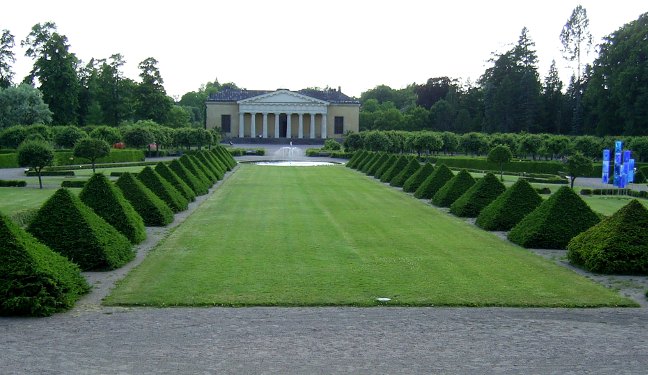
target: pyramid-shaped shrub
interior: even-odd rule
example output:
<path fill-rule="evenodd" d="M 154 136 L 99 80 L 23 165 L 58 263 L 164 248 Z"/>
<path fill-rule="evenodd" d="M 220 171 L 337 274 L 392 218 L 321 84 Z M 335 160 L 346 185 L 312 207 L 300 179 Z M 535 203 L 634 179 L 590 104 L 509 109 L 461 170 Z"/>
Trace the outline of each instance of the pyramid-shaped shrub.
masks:
<path fill-rule="evenodd" d="M 99 173 L 93 175 L 88 181 L 80 193 L 79 197 L 83 203 L 89 207 L 98 215 L 129 239 L 130 242 L 134 244 L 140 243 L 146 239 L 146 232 L 143 220 L 130 203 L 123 195 L 120 189 L 114 186 L 105 175 Z"/>
<path fill-rule="evenodd" d="M 362 171 L 363 169 L 370 160 L 374 157 L 376 153 L 368 151 L 366 151 L 362 157 L 362 158 L 358 160 L 355 164 L 354 168 L 359 171 Z"/>
<path fill-rule="evenodd" d="M 486 230 L 493 231 L 508 231 L 512 228 L 527 215 L 540 205 L 543 200 L 534 188 L 524 179 L 520 179 L 483 209 L 477 218 L 476 225 Z"/>
<path fill-rule="evenodd" d="M 143 219 L 146 226 L 165 226 L 174 221 L 173 211 L 168 206 L 140 181 L 128 172 L 121 175 L 115 183 L 121 190 L 125 197 L 133 206 Z"/>
<path fill-rule="evenodd" d="M 364 150 L 360 150 L 355 152 L 354 153 L 350 160 L 346 163 L 346 167 L 350 168 L 355 169 L 355 164 L 365 155 L 366 151 Z"/>
<path fill-rule="evenodd" d="M 39 242 L 32 236 L 5 216 L 0 213 L 0 316 L 13 315 L 48 316 L 54 313 L 71 308 L 81 295 L 85 294 L 89 290 L 89 286 L 81 274 L 79 267 Z"/>
<path fill-rule="evenodd" d="M 469 189 L 455 201 L 450 205 L 450 212 L 459 217 L 477 217 L 483 208 L 489 204 L 507 189 L 500 180 L 491 173 L 487 173 L 484 177 L 480 179 Z"/>
<path fill-rule="evenodd" d="M 211 151 L 219 158 L 219 159 L 229 167 L 228 170 L 230 170 L 237 164 L 236 160 L 232 157 L 231 153 L 224 147 L 219 145 Z"/>
<path fill-rule="evenodd" d="M 34 236 L 41 242 L 78 265 L 83 271 L 94 270 L 106 270 L 119 268 L 134 258 L 133 246 L 128 239 L 88 207 L 76 196 L 64 187 L 54 193 L 41 207 L 27 229 Z"/>
<path fill-rule="evenodd" d="M 380 181 L 386 183 L 390 183 L 393 178 L 397 175 L 406 167 L 409 162 L 409 157 L 402 155 L 397 157 L 396 161 L 391 165 L 389 169 L 384 172 L 381 176 Z"/>
<path fill-rule="evenodd" d="M 408 164 L 398 173 L 397 173 L 395 177 L 390 180 L 390 185 L 397 187 L 402 187 L 407 179 L 417 171 L 420 169 L 421 165 L 416 158 L 410 158 Z"/>
<path fill-rule="evenodd" d="M 199 160 L 203 162 L 203 164 L 209 168 L 218 180 L 222 180 L 227 169 L 224 165 L 217 160 L 212 154 L 207 151 L 201 150 L 196 155 Z"/>
<path fill-rule="evenodd" d="M 172 160 L 168 166 L 178 177 L 188 185 L 197 196 L 206 194 L 208 192 L 208 188 L 191 172 L 181 163 L 177 160 Z"/>
<path fill-rule="evenodd" d="M 360 162 L 357 169 L 363 173 L 367 173 L 371 167 L 384 153 L 380 152 L 372 152 L 368 153 L 365 159 Z"/>
<path fill-rule="evenodd" d="M 200 167 L 202 172 L 214 183 L 219 180 L 218 176 L 219 174 L 214 171 L 214 167 L 209 162 L 206 158 L 200 158 L 200 152 L 190 156 L 190 157 L 198 167 Z"/>
<path fill-rule="evenodd" d="M 221 159 L 217 157 L 215 153 L 208 151 L 204 151 L 203 154 L 211 160 L 214 165 L 218 166 L 219 170 L 221 170 L 224 174 L 231 169 L 225 162 L 221 161 Z"/>
<path fill-rule="evenodd" d="M 567 256 L 571 263 L 583 266 L 588 270 L 592 272 L 610 274 L 633 274 L 648 275 L 648 211 L 638 200 L 634 199 L 614 214 L 571 239 L 567 247 Z"/>
<path fill-rule="evenodd" d="M 154 169 L 157 173 L 173 186 L 176 190 L 182 194 L 184 198 L 190 202 L 195 201 L 195 194 L 193 190 L 180 178 L 163 162 L 158 162 Z"/>
<path fill-rule="evenodd" d="M 435 167 L 433 172 L 424 180 L 416 190 L 414 194 L 415 197 L 421 199 L 431 199 L 438 190 L 442 187 L 450 180 L 455 176 L 448 167 L 442 164 Z"/>
<path fill-rule="evenodd" d="M 385 163 L 387 162 L 390 157 L 390 154 L 382 152 L 375 155 L 377 156 L 372 160 L 368 164 L 365 169 L 367 175 L 374 176 L 379 168 Z"/>
<path fill-rule="evenodd" d="M 475 184 L 475 179 L 464 169 L 463 169 L 435 193 L 432 199 L 432 204 L 441 207 L 448 207 L 453 203 L 471 187 Z"/>
<path fill-rule="evenodd" d="M 177 160 L 188 170 L 208 189 L 213 185 L 211 179 L 206 176 L 193 161 L 188 155 L 184 155 Z"/>
<path fill-rule="evenodd" d="M 379 165 L 374 174 L 373 177 L 380 180 L 383 174 L 388 171 L 391 167 L 398 159 L 397 155 L 390 154 L 386 161 Z"/>
<path fill-rule="evenodd" d="M 413 193 L 411 192 L 415 192 L 418 188 L 429 175 L 431 175 L 434 170 L 434 166 L 429 162 L 427 162 L 416 171 L 408 178 L 406 180 L 403 185 L 403 191 Z"/>
<path fill-rule="evenodd" d="M 568 187 L 563 186 L 533 211 L 523 218 L 508 234 L 509 240 L 523 247 L 530 248 L 565 249 L 571 239 L 599 222 L 599 218 L 581 198 Z"/>
<path fill-rule="evenodd" d="M 148 188 L 163 201 L 164 201 L 173 212 L 178 212 L 186 210 L 188 207 L 188 200 L 167 181 L 150 167 L 146 166 L 141 172 L 137 174 L 137 178 Z"/>

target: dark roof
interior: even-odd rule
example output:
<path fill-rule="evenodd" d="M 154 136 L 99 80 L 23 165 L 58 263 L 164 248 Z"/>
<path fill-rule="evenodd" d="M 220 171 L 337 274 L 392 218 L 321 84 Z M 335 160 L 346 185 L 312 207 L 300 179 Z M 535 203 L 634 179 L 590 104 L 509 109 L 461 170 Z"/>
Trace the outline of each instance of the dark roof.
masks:
<path fill-rule="evenodd" d="M 250 90 L 226 88 L 226 89 L 210 95 L 207 101 L 218 102 L 234 102 L 269 93 L 276 91 L 277 90 Z M 295 92 L 303 95 L 336 104 L 360 104 L 359 101 L 346 95 L 340 91 L 333 89 L 320 90 L 310 89 L 304 89 Z"/>

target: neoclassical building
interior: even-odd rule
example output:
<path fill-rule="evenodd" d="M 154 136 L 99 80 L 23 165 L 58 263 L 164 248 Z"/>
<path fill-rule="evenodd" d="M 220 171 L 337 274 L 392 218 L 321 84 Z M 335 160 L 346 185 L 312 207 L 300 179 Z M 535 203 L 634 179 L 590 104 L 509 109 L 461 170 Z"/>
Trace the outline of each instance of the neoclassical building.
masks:
<path fill-rule="evenodd" d="M 265 138 L 308 139 L 340 138 L 348 131 L 359 132 L 359 112 L 360 102 L 342 93 L 340 89 L 317 90 L 307 89 L 296 91 L 281 89 L 274 91 L 235 89 L 226 89 L 210 96 L 206 102 L 206 125 L 208 129 L 216 127 L 220 128 L 225 137 L 234 138 Z"/>

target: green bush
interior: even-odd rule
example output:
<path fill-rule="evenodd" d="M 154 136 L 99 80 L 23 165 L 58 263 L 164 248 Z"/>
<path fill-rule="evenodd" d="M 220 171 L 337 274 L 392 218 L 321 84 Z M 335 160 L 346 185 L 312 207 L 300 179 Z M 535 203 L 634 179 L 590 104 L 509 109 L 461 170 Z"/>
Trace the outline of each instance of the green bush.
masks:
<path fill-rule="evenodd" d="M 379 165 L 373 177 L 380 180 L 383 174 L 389 170 L 394 163 L 398 160 L 398 156 L 391 154 L 390 153 L 386 161 Z"/>
<path fill-rule="evenodd" d="M 230 170 L 235 167 L 237 163 L 235 159 L 233 158 L 231 153 L 224 147 L 219 145 L 219 146 L 212 150 L 217 156 L 220 155 L 220 160 L 224 162 L 225 164 L 229 166 L 229 170 Z"/>
<path fill-rule="evenodd" d="M 541 178 L 529 177 L 522 176 L 521 179 L 525 179 L 530 183 L 551 184 L 567 184 L 568 180 L 567 179 L 556 176 L 556 177 L 545 178 Z"/>
<path fill-rule="evenodd" d="M 174 217 L 172 211 L 166 203 L 159 198 L 150 190 L 130 173 L 125 173 L 116 181 L 116 185 L 120 188 L 124 196 L 141 216 L 146 226 L 165 226 L 173 222 Z"/>
<path fill-rule="evenodd" d="M 583 266 L 591 272 L 610 274 L 629 274 L 648 275 L 648 219 L 648 211 L 638 200 L 633 200 L 611 216 L 571 239 L 567 247 L 567 256 L 571 263 Z"/>
<path fill-rule="evenodd" d="M 43 170 L 40 174 L 42 176 L 64 176 L 68 177 L 71 176 L 75 176 L 75 172 L 70 170 L 66 170 L 54 171 Z M 33 177 L 38 176 L 38 173 L 30 170 L 30 171 L 25 172 L 25 175 L 29 177 Z"/>
<path fill-rule="evenodd" d="M 83 271 L 94 270 L 106 270 L 119 268 L 134 258 L 132 246 L 128 239 L 100 217 L 88 207 L 75 195 L 65 188 L 61 188 L 45 202 L 29 225 L 27 230 L 41 242 L 78 265 Z"/>
<path fill-rule="evenodd" d="M 19 166 L 18 162 L 17 153 L 10 153 L 8 154 L 0 154 L 0 168 L 18 168 Z"/>
<path fill-rule="evenodd" d="M 168 166 L 177 176 L 191 188 L 196 196 L 207 194 L 208 189 L 203 182 L 199 179 L 180 162 L 177 160 L 173 160 Z"/>
<path fill-rule="evenodd" d="M 450 180 L 455 176 L 450 169 L 443 164 L 436 166 L 433 171 L 421 184 L 417 189 L 414 194 L 415 197 L 421 199 L 431 199 L 441 187 L 442 187 Z"/>
<path fill-rule="evenodd" d="M 353 156 L 353 152 L 339 151 L 333 151 L 332 153 L 331 151 L 329 157 L 331 158 L 342 159 L 349 159 Z"/>
<path fill-rule="evenodd" d="M 338 151 L 342 149 L 342 145 L 340 143 L 333 139 L 326 139 L 323 149 L 326 150 Z"/>
<path fill-rule="evenodd" d="M 79 267 L 69 261 L 64 257 L 54 252 L 15 224 L 4 215 L 0 214 L 0 276 L 0 316 L 11 315 L 48 316 L 54 313 L 71 308 L 80 296 L 88 292 L 90 288 L 80 272 Z"/>
<path fill-rule="evenodd" d="M 404 155 L 401 155 L 396 158 L 395 162 L 391 165 L 389 169 L 384 172 L 381 176 L 381 182 L 387 183 L 391 183 L 392 179 L 398 175 L 408 164 L 410 160 L 410 158 Z"/>
<path fill-rule="evenodd" d="M 592 195 L 592 189 L 584 188 L 580 190 L 580 194 L 586 196 Z"/>
<path fill-rule="evenodd" d="M 83 180 L 65 180 L 67 181 L 62 181 L 61 186 L 61 187 L 68 188 L 82 188 L 86 185 L 87 181 Z"/>
<path fill-rule="evenodd" d="M 403 191 L 408 192 L 415 192 L 418 188 L 429 175 L 434 171 L 434 167 L 431 163 L 427 162 L 416 171 L 404 182 L 403 187 Z"/>
<path fill-rule="evenodd" d="M 194 163 L 193 159 L 190 159 L 188 155 L 184 155 L 177 160 L 198 179 L 203 185 L 207 190 L 211 187 L 213 183 L 210 178 L 207 177 L 198 166 Z"/>
<path fill-rule="evenodd" d="M 96 169 L 109 168 L 128 167 L 139 166 L 148 166 L 155 165 L 159 162 L 145 162 L 120 163 L 98 164 L 94 165 Z M 64 170 L 66 171 L 71 170 L 75 170 L 92 169 L 92 165 L 68 165 L 64 166 L 48 166 L 43 170 L 52 171 Z"/>
<path fill-rule="evenodd" d="M 557 175 L 564 170 L 564 164 L 557 161 L 535 161 L 527 160 L 525 161 L 511 161 L 502 165 L 503 171 L 514 172 L 539 173 Z M 436 157 L 436 163 L 444 163 L 451 168 L 474 169 L 484 171 L 493 171 L 499 172 L 499 163 L 489 162 L 485 159 L 481 158 L 461 157 Z"/>
<path fill-rule="evenodd" d="M 390 180 L 390 185 L 396 187 L 402 187 L 407 179 L 417 171 L 420 169 L 421 165 L 416 158 L 409 158 L 407 165 L 402 169 L 396 171 L 396 175 Z"/>
<path fill-rule="evenodd" d="M 128 150 L 112 149 L 109 155 L 105 157 L 99 158 L 96 160 L 96 164 L 107 163 L 136 162 L 141 162 L 145 161 L 145 156 L 143 150 L 134 150 L 130 149 Z M 78 157 L 74 157 L 72 151 L 55 151 L 54 165 L 62 166 L 67 165 L 90 164 L 90 160 Z"/>
<path fill-rule="evenodd" d="M 355 169 L 358 162 L 360 160 L 366 155 L 366 151 L 365 150 L 356 151 L 346 164 L 346 167 L 350 168 Z"/>
<path fill-rule="evenodd" d="M 382 152 L 379 152 L 370 160 L 363 166 L 363 172 L 370 176 L 374 176 L 379 168 L 383 166 L 390 158 L 390 154 Z"/>
<path fill-rule="evenodd" d="M 458 199 L 454 201 L 450 207 L 450 212 L 459 217 L 477 217 L 484 208 L 493 201 L 506 190 L 504 185 L 496 176 L 491 173 L 487 173 L 484 177 L 480 179 L 462 195 Z"/>
<path fill-rule="evenodd" d="M 125 198 L 119 189 L 112 184 L 104 174 L 99 173 L 93 175 L 87 182 L 79 196 L 82 202 L 92 209 L 98 215 L 124 235 L 131 243 L 136 244 L 146 240 L 146 231 L 142 217 L 138 214 L 130 203 Z"/>
<path fill-rule="evenodd" d="M 212 173 L 216 180 L 222 180 L 224 176 L 226 169 L 225 167 L 217 163 L 211 156 L 211 154 L 205 151 L 201 151 L 195 155 L 198 160 L 203 163 L 204 166 Z"/>
<path fill-rule="evenodd" d="M 11 214 L 9 218 L 15 223 L 24 228 L 32 222 L 38 212 L 38 208 L 31 208 L 17 211 Z"/>
<path fill-rule="evenodd" d="M 475 180 L 466 170 L 462 170 L 436 192 L 432 198 L 432 204 L 441 207 L 448 207 L 462 195 L 471 187 L 475 184 Z"/>
<path fill-rule="evenodd" d="M 229 170 L 227 165 L 220 160 L 214 153 L 206 151 L 202 152 L 202 153 L 207 160 L 208 160 L 217 168 L 218 172 L 219 179 L 222 179 L 227 171 Z"/>
<path fill-rule="evenodd" d="M 197 154 L 195 154 L 188 157 L 191 159 L 191 160 L 200 171 L 201 172 L 207 177 L 210 182 L 210 186 L 214 184 L 218 179 L 217 175 L 211 170 L 211 168 L 198 158 Z"/>
<path fill-rule="evenodd" d="M 166 180 L 151 168 L 147 166 L 136 177 L 147 187 L 170 207 L 173 212 L 178 212 L 186 210 L 188 207 L 188 200 L 179 192 Z"/>
<path fill-rule="evenodd" d="M 570 188 L 563 186 L 532 212 L 522 219 L 508 234 L 508 238 L 513 242 L 527 248 L 565 249 L 570 240 L 578 234 L 588 229 L 599 222 L 599 218 L 583 200 Z"/>
<path fill-rule="evenodd" d="M 367 151 L 363 159 L 359 160 L 357 164 L 356 165 L 356 169 L 359 171 L 364 172 L 368 166 L 367 164 L 369 164 L 373 161 L 375 161 L 374 157 L 376 157 L 377 153 L 375 152 L 371 152 Z"/>
<path fill-rule="evenodd" d="M 163 162 L 159 162 L 154 169 L 157 173 L 174 187 L 187 201 L 191 202 L 195 201 L 195 194 L 191 187 L 187 184 L 179 177 Z"/>
<path fill-rule="evenodd" d="M 500 195 L 483 209 L 477 218 L 476 225 L 486 230 L 493 231 L 508 231 L 516 225 L 521 220 L 541 204 L 543 200 L 532 186 L 526 180 L 520 179 Z"/>
<path fill-rule="evenodd" d="M 542 188 L 537 188 L 535 189 L 538 194 L 545 195 L 551 194 L 551 189 L 547 187 L 540 187 Z"/>
<path fill-rule="evenodd" d="M 0 180 L 0 187 L 25 187 L 27 184 L 27 182 L 23 180 Z"/>

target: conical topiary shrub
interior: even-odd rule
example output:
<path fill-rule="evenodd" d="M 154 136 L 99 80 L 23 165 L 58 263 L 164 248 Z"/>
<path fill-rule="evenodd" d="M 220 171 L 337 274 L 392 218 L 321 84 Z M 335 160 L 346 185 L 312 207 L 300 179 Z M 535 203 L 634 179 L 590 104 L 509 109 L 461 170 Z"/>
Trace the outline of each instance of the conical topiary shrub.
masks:
<path fill-rule="evenodd" d="M 181 163 L 177 160 L 172 160 L 168 165 L 169 168 L 193 190 L 194 194 L 198 196 L 206 194 L 208 191 L 208 189 L 201 180 L 200 180 Z"/>
<path fill-rule="evenodd" d="M 520 179 L 483 209 L 477 218 L 476 225 L 486 230 L 493 231 L 508 231 L 512 228 L 527 215 L 540 205 L 543 200 L 533 187 L 524 179 Z"/>
<path fill-rule="evenodd" d="M 431 199 L 438 190 L 445 185 L 448 181 L 454 177 L 454 175 L 450 169 L 443 164 L 442 164 L 435 167 L 433 172 L 426 178 L 416 190 L 413 196 L 420 199 Z"/>
<path fill-rule="evenodd" d="M 405 181 L 419 169 L 420 169 L 421 165 L 416 158 L 410 158 L 408 164 L 398 173 L 390 181 L 390 185 L 396 187 L 403 187 Z"/>
<path fill-rule="evenodd" d="M 493 173 L 487 173 L 484 177 L 480 179 L 462 195 L 458 199 L 454 201 L 450 207 L 450 212 L 459 217 L 477 217 L 483 208 L 489 204 L 507 189 Z"/>
<path fill-rule="evenodd" d="M 374 175 L 374 179 L 375 178 L 380 180 L 383 174 L 388 171 L 391 167 L 398 159 L 397 155 L 390 154 L 387 160 L 380 165 L 379 166 Z"/>
<path fill-rule="evenodd" d="M 121 192 L 105 175 L 99 173 L 93 175 L 88 181 L 80 193 L 79 197 L 83 203 L 89 207 L 98 215 L 129 239 L 130 242 L 134 244 L 140 243 L 146 239 L 146 232 L 143 220 L 139 214 L 137 213 L 128 200 L 126 200 Z"/>
<path fill-rule="evenodd" d="M 390 154 L 382 152 L 377 154 L 376 154 L 375 158 L 368 163 L 367 164 L 365 168 L 366 174 L 370 176 L 374 176 L 379 168 L 385 164 L 389 159 L 390 158 Z"/>
<path fill-rule="evenodd" d="M 373 152 L 367 152 L 366 156 L 361 160 L 358 162 L 357 166 L 357 170 L 365 173 L 372 163 L 376 160 L 375 158 L 379 157 L 379 153 Z"/>
<path fill-rule="evenodd" d="M 213 184 L 212 179 L 206 176 L 194 161 L 194 158 L 187 155 L 184 155 L 177 160 L 203 183 L 203 184 L 208 190 Z"/>
<path fill-rule="evenodd" d="M 146 166 L 141 172 L 137 174 L 137 178 L 159 198 L 166 203 L 169 208 L 174 212 L 178 212 L 186 210 L 188 207 L 188 200 L 167 181 L 151 168 L 152 167 Z"/>
<path fill-rule="evenodd" d="M 648 275 L 648 211 L 638 200 L 634 199 L 614 214 L 571 239 L 567 247 L 567 256 L 571 263 L 584 266 L 588 271 L 607 274 L 629 274 Z"/>
<path fill-rule="evenodd" d="M 125 197 L 133 206 L 143 219 L 146 226 L 165 226 L 173 222 L 174 217 L 171 209 L 159 198 L 141 182 L 128 172 L 121 175 L 115 183 L 121 190 Z"/>
<path fill-rule="evenodd" d="M 441 207 L 448 207 L 471 187 L 475 184 L 474 178 L 464 169 L 463 169 L 436 192 L 432 199 L 432 204 Z"/>
<path fill-rule="evenodd" d="M 227 171 L 226 167 L 215 158 L 214 159 L 213 154 L 203 150 L 200 150 L 196 155 L 199 160 L 202 161 L 205 166 L 209 168 L 217 179 L 218 180 L 222 180 L 226 171 Z"/>
<path fill-rule="evenodd" d="M 65 188 L 61 188 L 48 199 L 39 210 L 27 230 L 41 242 L 78 265 L 83 271 L 94 270 L 106 270 L 118 268 L 135 258 L 132 246 L 128 239 L 109 224 L 83 203 L 80 199 Z"/>
<path fill-rule="evenodd" d="M 0 316 L 13 315 L 46 316 L 71 308 L 78 299 L 89 290 L 89 286 L 81 274 L 79 267 L 39 242 L 28 233 L 10 220 L 0 213 Z"/>
<path fill-rule="evenodd" d="M 158 162 L 154 169 L 157 173 L 173 186 L 178 192 L 182 194 L 185 199 L 190 202 L 195 201 L 195 195 L 194 191 L 165 164 L 162 162 Z"/>
<path fill-rule="evenodd" d="M 355 165 L 359 159 L 360 160 L 363 157 L 366 152 L 365 150 L 361 150 L 354 152 L 354 154 L 353 155 L 346 164 L 345 166 L 352 169 L 355 169 Z"/>
<path fill-rule="evenodd" d="M 214 184 L 218 179 L 215 173 L 204 162 L 198 158 L 197 154 L 193 154 L 195 155 L 188 155 L 191 160 L 195 165 L 205 176 L 209 181 L 210 186 Z"/>
<path fill-rule="evenodd" d="M 218 158 L 226 164 L 229 168 L 228 170 L 231 170 L 237 164 L 236 160 L 232 157 L 231 153 L 224 147 L 219 145 L 211 151 L 218 157 Z"/>
<path fill-rule="evenodd" d="M 599 222 L 599 218 L 581 198 L 568 187 L 563 186 L 533 211 L 522 219 L 508 234 L 509 240 L 523 247 L 530 248 L 565 249 L 571 239 Z"/>
<path fill-rule="evenodd" d="M 391 165 L 389 169 L 385 171 L 380 178 L 381 182 L 390 183 L 393 178 L 401 171 L 406 167 L 409 162 L 409 157 L 402 155 L 397 157 L 396 161 Z"/>
<path fill-rule="evenodd" d="M 434 166 L 429 162 L 427 162 L 416 171 L 404 182 L 403 187 L 403 191 L 412 193 L 416 191 L 418 188 L 429 175 L 431 175 L 434 170 Z"/>

